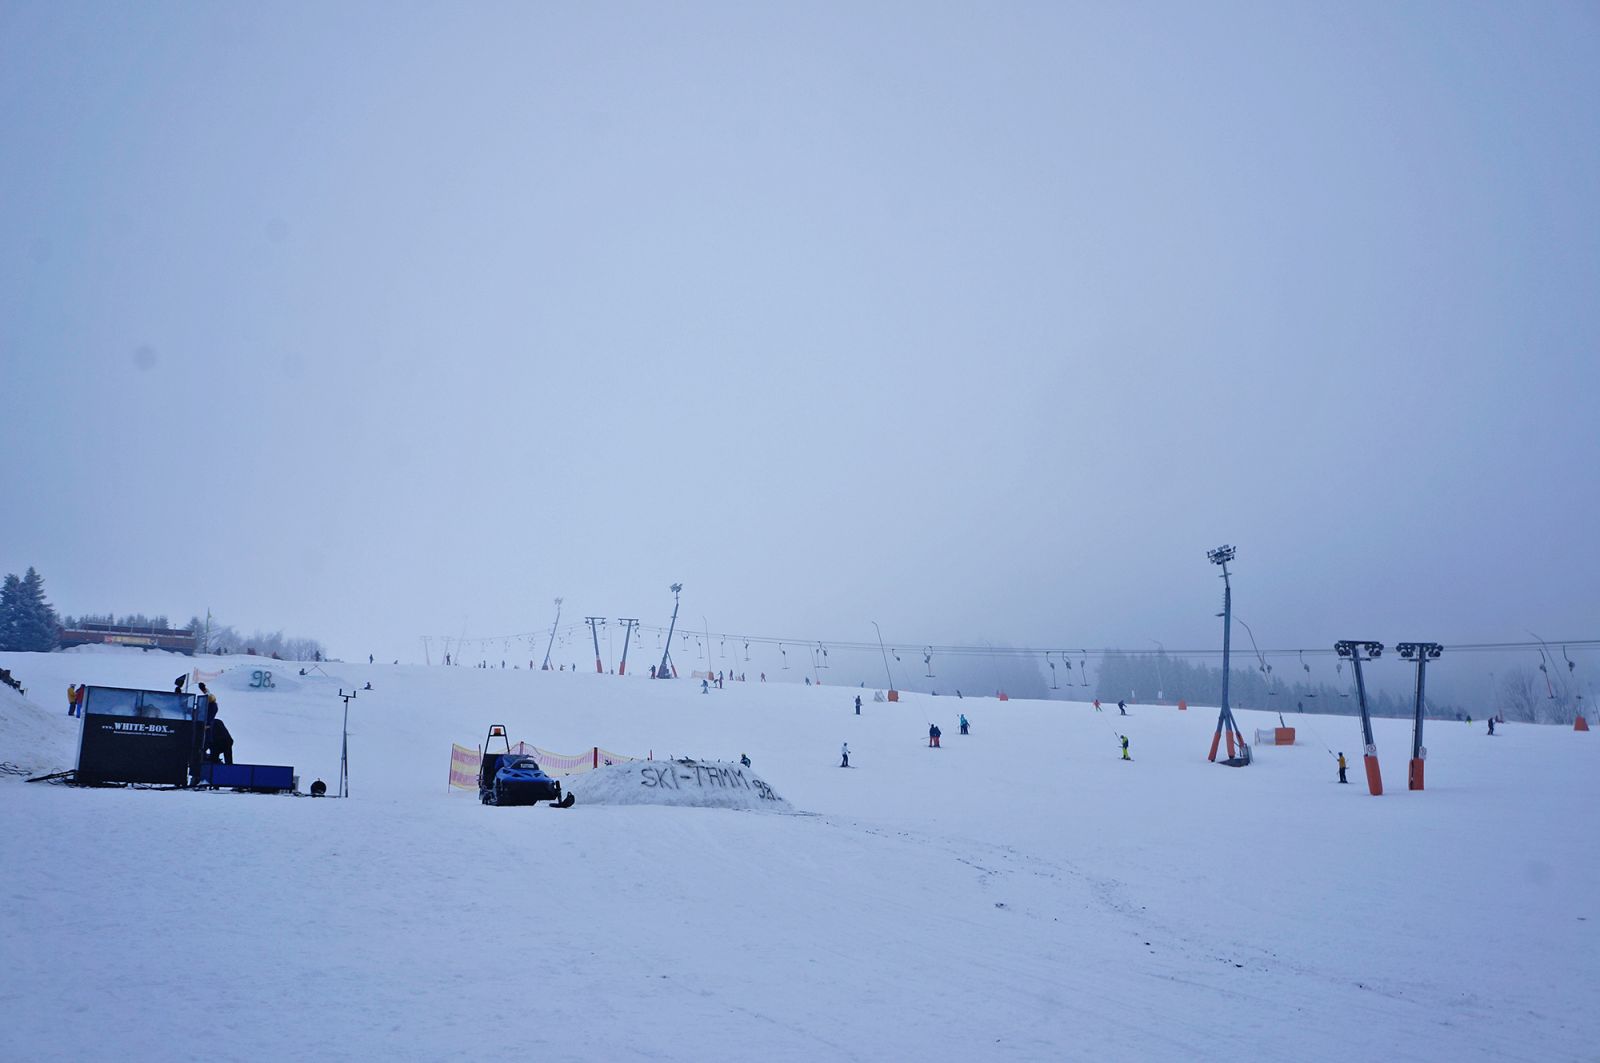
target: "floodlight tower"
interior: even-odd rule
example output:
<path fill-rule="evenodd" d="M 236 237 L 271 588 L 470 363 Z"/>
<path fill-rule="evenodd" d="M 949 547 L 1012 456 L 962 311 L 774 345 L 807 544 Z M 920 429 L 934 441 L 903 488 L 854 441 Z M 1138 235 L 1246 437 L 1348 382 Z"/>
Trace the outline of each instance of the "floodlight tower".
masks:
<path fill-rule="evenodd" d="M 1382 796 L 1382 781 L 1365 693 L 1363 674 L 1361 668 L 1362 661 L 1374 659 L 1380 656 L 1384 648 L 1382 643 L 1368 640 L 1341 640 L 1334 645 L 1338 656 L 1350 660 L 1353 666 L 1357 689 L 1364 741 L 1364 761 L 1370 792 L 1373 796 Z"/>
<path fill-rule="evenodd" d="M 682 583 L 673 583 L 670 588 L 674 595 L 674 608 L 667 637 L 664 645 L 662 659 L 656 673 L 656 678 L 660 679 L 669 678 L 671 638 L 674 630 L 679 607 L 679 598 L 682 588 Z"/>
<path fill-rule="evenodd" d="M 1236 759 L 1235 744 L 1245 749 L 1244 758 L 1248 764 L 1248 748 L 1229 708 L 1229 688 L 1231 637 L 1231 585 L 1227 564 L 1235 558 L 1236 550 L 1232 545 L 1224 545 L 1207 552 L 1208 561 L 1221 567 L 1225 585 L 1223 618 L 1224 626 L 1222 692 L 1218 723 L 1207 759 L 1215 763 L 1220 740 L 1226 733 L 1228 757 L 1230 761 Z"/>
<path fill-rule="evenodd" d="M 639 618 L 619 618 L 619 622 L 625 624 L 626 628 L 623 651 L 617 674 L 620 676 L 625 675 L 626 663 L 628 650 L 634 628 L 639 624 Z"/>
<path fill-rule="evenodd" d="M 357 698 L 357 693 L 354 688 L 348 693 L 344 692 L 341 687 L 338 694 L 343 700 L 344 706 L 342 732 L 339 789 L 339 797 L 348 799 L 348 709 L 349 701 Z"/>
<path fill-rule="evenodd" d="M 1424 643 L 1400 643 L 1395 647 L 1401 658 L 1415 662 L 1417 667 L 1414 716 L 1414 729 L 1412 754 L 1409 766 L 1408 789 L 1420 791 L 1424 789 L 1424 764 L 1426 753 L 1423 738 L 1425 670 L 1427 661 L 1441 657 L 1443 648 L 1440 644 L 1428 642 Z"/>
<path fill-rule="evenodd" d="M 556 616 L 551 629 L 550 638 L 547 644 L 547 648 L 541 670 L 549 670 L 550 656 L 553 643 L 559 623 L 560 613 L 563 599 L 558 597 L 553 600 L 556 606 Z"/>

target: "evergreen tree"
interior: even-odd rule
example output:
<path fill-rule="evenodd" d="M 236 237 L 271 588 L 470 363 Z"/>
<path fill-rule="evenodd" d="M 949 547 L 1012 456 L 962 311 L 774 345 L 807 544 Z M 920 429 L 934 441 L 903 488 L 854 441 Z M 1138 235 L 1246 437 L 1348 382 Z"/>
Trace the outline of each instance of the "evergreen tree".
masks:
<path fill-rule="evenodd" d="M 15 644 L 12 649 L 25 652 L 50 652 L 59 646 L 59 617 L 45 597 L 42 577 L 31 565 L 19 583 L 14 625 L 11 633 Z"/>
<path fill-rule="evenodd" d="M 7 574 L 4 578 L 3 588 L 0 588 L 0 651 L 14 651 L 18 649 L 17 642 L 18 620 L 22 593 L 21 588 L 21 580 L 14 574 Z"/>

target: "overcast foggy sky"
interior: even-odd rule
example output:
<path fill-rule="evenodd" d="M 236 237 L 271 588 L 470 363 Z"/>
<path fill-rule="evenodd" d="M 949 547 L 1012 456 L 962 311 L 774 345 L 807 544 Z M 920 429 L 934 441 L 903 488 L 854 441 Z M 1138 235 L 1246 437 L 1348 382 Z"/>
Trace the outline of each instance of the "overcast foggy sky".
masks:
<path fill-rule="evenodd" d="M 666 622 L 674 580 L 693 626 L 810 638 L 871 639 L 874 618 L 892 642 L 999 640 L 1034 646 L 1215 646 L 1221 590 L 1205 549 L 1236 542 L 1236 607 L 1265 645 L 1324 646 L 1341 637 L 1459 641 L 1595 637 L 1600 302 L 1600 16 L 1593 4 L 1045 5 L 24 4 L 0 2 L 0 356 L 5 384 L 0 571 L 38 567 L 59 610 L 200 614 L 322 638 L 334 653 L 420 659 L 420 636 L 535 631 L 564 594 L 568 611 Z"/>

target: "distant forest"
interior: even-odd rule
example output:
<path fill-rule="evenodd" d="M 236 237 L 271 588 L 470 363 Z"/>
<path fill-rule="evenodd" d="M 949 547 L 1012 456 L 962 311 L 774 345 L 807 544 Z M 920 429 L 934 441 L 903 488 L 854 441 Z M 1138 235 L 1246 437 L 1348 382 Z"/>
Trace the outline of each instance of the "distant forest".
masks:
<path fill-rule="evenodd" d="M 1160 700 L 1174 702 L 1181 698 L 1198 705 L 1220 705 L 1223 669 L 1161 654 L 1127 654 L 1111 651 L 1101 659 L 1096 696 L 1106 702 L 1122 698 L 1148 702 L 1158 700 L 1158 691 L 1164 695 Z M 1332 665 L 1341 685 L 1297 680 L 1290 683 L 1269 666 L 1248 669 L 1230 668 L 1229 699 L 1230 707 L 1285 712 L 1303 711 L 1329 715 L 1360 714 L 1349 663 Z M 1413 714 L 1412 698 L 1374 690 L 1369 682 L 1367 694 L 1368 709 L 1373 716 L 1404 717 Z M 1466 715 L 1459 708 L 1427 699 L 1429 716 L 1452 718 Z"/>
<path fill-rule="evenodd" d="M 1111 651 L 1103 657 L 1095 695 L 1105 702 L 1123 698 L 1138 701 L 1155 701 L 1160 690 L 1168 703 L 1183 698 L 1194 704 L 1218 705 L 1221 697 L 1221 669 L 1159 654 L 1127 654 Z M 1231 669 L 1229 697 L 1231 707 L 1285 712 L 1303 711 L 1328 715 L 1359 714 L 1351 666 L 1347 663 L 1328 664 L 1325 658 L 1318 666 L 1323 672 L 1332 667 L 1337 682 L 1310 682 L 1310 666 L 1290 666 L 1308 679 L 1288 682 L 1269 665 L 1260 664 L 1250 669 Z M 1574 666 L 1568 663 L 1569 674 L 1552 673 L 1545 668 L 1515 667 L 1502 672 L 1489 695 L 1493 709 L 1507 721 L 1571 724 L 1576 716 L 1589 708 L 1570 673 Z M 1368 709 L 1374 716 L 1405 717 L 1413 713 L 1412 697 L 1377 691 L 1368 683 Z M 1429 717 L 1459 719 L 1468 715 L 1466 709 L 1428 697 L 1427 707 Z"/>

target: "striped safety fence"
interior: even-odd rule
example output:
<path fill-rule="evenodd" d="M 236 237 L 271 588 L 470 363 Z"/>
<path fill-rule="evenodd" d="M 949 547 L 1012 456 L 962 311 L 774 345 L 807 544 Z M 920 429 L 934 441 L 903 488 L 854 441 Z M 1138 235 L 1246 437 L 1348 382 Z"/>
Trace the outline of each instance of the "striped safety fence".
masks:
<path fill-rule="evenodd" d="M 651 759 L 616 753 L 596 746 L 578 755 L 566 755 L 543 749 L 525 742 L 519 742 L 511 747 L 511 754 L 532 756 L 546 773 L 553 776 L 578 774 L 603 766 Z M 448 787 L 477 790 L 477 774 L 482 761 L 482 754 L 478 749 L 453 743 Z"/>

